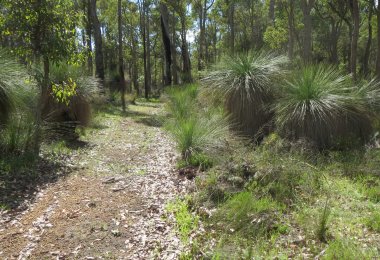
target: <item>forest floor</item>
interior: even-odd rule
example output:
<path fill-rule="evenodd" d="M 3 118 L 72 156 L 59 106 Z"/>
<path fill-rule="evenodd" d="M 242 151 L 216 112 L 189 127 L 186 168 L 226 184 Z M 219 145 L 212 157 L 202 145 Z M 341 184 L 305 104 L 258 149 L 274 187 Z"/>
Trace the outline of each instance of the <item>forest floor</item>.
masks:
<path fill-rule="evenodd" d="M 173 225 L 174 221 L 168 221 L 173 217 L 165 210 L 165 205 L 184 192 L 189 184 L 187 180 L 179 178 L 175 171 L 175 163 L 177 156 L 174 145 L 160 128 L 159 115 L 162 111 L 162 103 L 142 103 L 138 105 L 131 105 L 125 115 L 116 109 L 106 109 L 98 114 L 93 125 L 84 136 L 76 149 L 68 148 L 63 143 L 54 148 L 57 154 L 64 154 L 63 163 L 70 165 L 70 170 L 66 170 L 66 174 L 62 174 L 62 169 L 48 175 L 63 175 L 37 188 L 15 211 L 6 207 L 0 208 L 0 259 L 74 259 L 176 259 L 181 252 L 181 241 L 177 236 Z"/>

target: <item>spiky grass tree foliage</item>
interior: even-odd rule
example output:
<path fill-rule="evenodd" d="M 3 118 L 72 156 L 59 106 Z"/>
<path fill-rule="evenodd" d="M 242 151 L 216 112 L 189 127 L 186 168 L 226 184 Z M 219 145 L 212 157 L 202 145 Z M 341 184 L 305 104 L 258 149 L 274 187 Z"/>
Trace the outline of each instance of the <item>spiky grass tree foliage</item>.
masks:
<path fill-rule="evenodd" d="M 4 155 L 16 152 L 21 153 L 34 147 L 36 129 L 37 96 L 38 92 L 31 81 L 25 68 L 20 64 L 4 50 L 0 50 L 0 154 Z"/>
<path fill-rule="evenodd" d="M 330 148 L 339 144 L 344 145 L 362 143 L 367 140 L 371 132 L 371 122 L 367 112 L 367 102 L 364 98 L 364 89 L 360 94 L 357 88 L 352 86 L 349 76 L 343 76 L 335 68 L 327 66 L 309 66 L 295 72 L 289 81 L 285 82 L 283 86 L 281 99 L 277 100 L 275 105 L 276 121 L 279 132 L 292 140 L 305 139 L 311 141 L 320 149 Z"/>
<path fill-rule="evenodd" d="M 268 122 L 272 119 L 273 113 L 268 109 L 268 105 L 273 101 L 273 87 L 275 78 L 283 73 L 282 65 L 286 63 L 287 59 L 283 56 L 278 56 L 272 53 L 260 51 L 226 58 L 202 79 L 202 84 L 210 90 L 222 93 L 225 99 L 225 107 L 230 114 L 234 130 L 245 136 L 256 137 L 260 132 L 265 131 L 264 126 L 268 125 Z"/>
<path fill-rule="evenodd" d="M 25 69 L 21 65 L 17 63 L 15 59 L 8 54 L 7 50 L 3 49 L 0 49 L 0 125 L 4 125 L 9 117 L 10 114 L 22 97 L 23 91 L 24 80 L 25 80 L 27 74 Z"/>

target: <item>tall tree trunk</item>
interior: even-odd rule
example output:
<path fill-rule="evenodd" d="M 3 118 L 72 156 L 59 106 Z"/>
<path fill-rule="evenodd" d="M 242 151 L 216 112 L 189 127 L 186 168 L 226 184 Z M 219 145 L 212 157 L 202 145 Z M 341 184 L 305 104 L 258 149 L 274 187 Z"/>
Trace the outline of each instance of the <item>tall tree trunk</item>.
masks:
<path fill-rule="evenodd" d="M 214 60 L 213 60 L 215 64 L 217 61 L 217 26 L 216 22 L 214 22 L 214 26 L 213 39 L 213 50 Z"/>
<path fill-rule="evenodd" d="M 90 0 L 86 0 L 85 3 L 85 14 L 84 14 L 86 17 L 85 21 L 86 31 L 86 47 L 87 63 L 87 67 L 88 75 L 93 75 L 93 67 L 92 48 L 92 28 L 91 15 L 91 11 L 90 4 L 91 6 Z"/>
<path fill-rule="evenodd" d="M 118 0 L 118 45 L 119 65 L 120 86 L 121 92 L 121 99 L 123 112 L 127 111 L 126 110 L 125 93 L 126 88 L 125 81 L 124 69 L 123 48 L 123 42 L 122 35 L 123 37 L 122 30 L 122 9 L 121 0 Z"/>
<path fill-rule="evenodd" d="M 295 41 L 294 37 L 295 37 L 294 31 L 295 33 L 294 18 L 294 9 L 295 9 L 293 0 L 289 0 L 289 8 L 288 23 L 289 31 L 288 50 L 288 54 L 289 60 L 293 60 L 294 56 L 294 46 Z"/>
<path fill-rule="evenodd" d="M 301 4 L 303 15 L 304 30 L 303 31 L 303 59 L 304 63 L 311 63 L 312 59 L 312 22 L 311 11 L 314 5 L 315 1 L 316 0 L 301 0 Z"/>
<path fill-rule="evenodd" d="M 138 81 L 138 71 L 137 58 L 138 60 L 137 53 L 137 47 L 136 42 L 138 41 L 134 31 L 134 28 L 132 28 L 131 31 L 131 40 L 132 38 L 131 44 L 132 62 L 132 79 L 133 87 L 135 91 L 137 96 L 139 96 L 141 95 L 139 86 Z"/>
<path fill-rule="evenodd" d="M 198 71 L 201 71 L 203 67 L 202 63 L 203 63 L 204 58 L 203 51 L 204 31 L 203 24 L 203 14 L 204 16 L 203 7 L 203 1 L 200 1 L 199 8 L 199 12 L 198 10 L 199 16 L 199 27 L 200 31 L 199 36 L 198 59 Z"/>
<path fill-rule="evenodd" d="M 172 81 L 171 76 L 172 78 L 171 72 L 172 58 L 172 54 L 170 37 L 168 23 L 169 25 L 169 14 L 168 9 L 166 5 L 162 3 L 160 3 L 161 21 L 161 26 L 163 42 L 163 45 L 165 53 L 165 61 L 163 82 L 164 86 L 170 86 Z"/>
<path fill-rule="evenodd" d="M 177 55 L 176 32 L 176 18 L 174 13 L 171 17 L 172 19 L 172 39 L 171 43 L 172 43 L 171 47 L 172 53 L 172 61 L 173 61 L 172 65 L 173 83 L 174 85 L 178 85 L 179 83 L 178 74 L 179 68 L 177 59 Z"/>
<path fill-rule="evenodd" d="M 44 78 L 43 89 L 43 93 L 47 90 L 50 84 L 49 73 L 50 75 L 50 64 L 49 57 L 46 55 L 44 55 L 43 58 L 43 64 Z"/>
<path fill-rule="evenodd" d="M 275 25 L 275 0 L 270 0 L 269 7 L 269 15 L 268 13 L 270 22 L 271 25 Z"/>
<path fill-rule="evenodd" d="M 369 2 L 368 23 L 368 37 L 366 46 L 365 51 L 365 53 L 363 57 L 362 68 L 362 72 L 364 76 L 368 76 L 369 72 L 369 61 L 371 49 L 372 41 L 373 30 L 372 29 L 372 23 L 373 9 L 375 5 L 375 1 L 371 1 Z"/>
<path fill-rule="evenodd" d="M 233 1 L 229 3 L 228 21 L 229 26 L 230 30 L 230 43 L 231 53 L 234 54 L 235 52 L 235 4 Z"/>
<path fill-rule="evenodd" d="M 90 4 L 92 27 L 94 35 L 95 45 L 95 56 L 96 72 L 96 76 L 100 78 L 103 81 L 105 77 L 104 62 L 103 54 L 102 37 L 101 33 L 100 24 L 97 15 L 96 0 L 89 0 Z"/>
<path fill-rule="evenodd" d="M 352 0 L 352 4 L 351 11 L 352 9 L 353 28 L 351 46 L 351 67 L 350 71 L 352 74 L 354 80 L 356 80 L 357 76 L 356 67 L 357 69 L 357 52 L 358 44 L 360 20 L 359 17 L 359 9 L 358 0 Z"/>
<path fill-rule="evenodd" d="M 146 82 L 147 84 L 145 88 L 145 98 L 149 98 L 149 97 L 151 90 L 152 79 L 151 70 L 151 52 L 150 33 L 150 19 L 149 4 L 146 5 L 145 13 L 145 17 L 146 21 L 145 20 L 146 30 L 146 57 L 147 61 L 146 63 L 147 69 L 146 67 L 147 72 L 146 77 Z"/>
<path fill-rule="evenodd" d="M 191 66 L 190 56 L 189 54 L 188 45 L 186 37 L 187 33 L 186 22 L 186 17 L 185 12 L 180 16 L 181 22 L 181 39 L 182 41 L 181 48 L 183 63 L 183 71 L 182 69 L 183 75 L 183 82 L 186 83 L 192 83 Z"/>
<path fill-rule="evenodd" d="M 380 80 L 380 6 L 378 3 L 376 11 L 377 15 L 377 52 L 376 69 L 376 75 L 379 80 Z"/>
<path fill-rule="evenodd" d="M 150 66 L 148 63 L 148 47 L 149 49 L 147 37 L 148 38 L 150 37 L 148 36 L 149 30 L 147 23 L 149 23 L 148 19 L 146 18 L 147 14 L 148 5 L 145 0 L 141 1 L 140 16 L 140 20 L 142 31 L 143 48 L 144 62 L 144 93 L 145 99 L 149 99 L 150 85 L 150 75 L 148 75 L 150 71 L 148 68 L 148 64 Z"/>
<path fill-rule="evenodd" d="M 199 44 L 198 65 L 198 70 L 200 71 L 204 69 L 205 68 L 205 64 L 207 60 L 207 52 L 206 33 L 206 27 L 207 15 L 208 11 L 212 6 L 216 0 L 212 0 L 210 4 L 208 5 L 207 6 L 208 1 L 207 0 L 203 0 L 200 4 L 199 21 L 200 31 Z"/>
<path fill-rule="evenodd" d="M 331 21 L 332 26 L 331 30 L 330 39 L 330 47 L 329 45 L 330 53 L 330 62 L 337 65 L 339 64 L 338 47 L 338 42 L 339 38 L 340 30 L 341 23 L 339 22 Z"/>

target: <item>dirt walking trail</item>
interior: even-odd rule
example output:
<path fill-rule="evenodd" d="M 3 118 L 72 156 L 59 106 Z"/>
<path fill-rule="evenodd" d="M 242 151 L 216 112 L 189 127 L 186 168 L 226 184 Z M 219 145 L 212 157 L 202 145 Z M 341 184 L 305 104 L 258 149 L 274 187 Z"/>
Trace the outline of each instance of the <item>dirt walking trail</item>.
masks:
<path fill-rule="evenodd" d="M 104 112 L 96 128 L 92 129 L 85 138 L 86 145 L 71 156 L 69 163 L 75 166 L 75 170 L 65 177 L 60 178 L 57 182 L 47 185 L 39 191 L 29 208 L 0 223 L 0 259 L 177 259 L 181 249 L 181 243 L 175 234 L 172 217 L 165 212 L 165 205 L 185 191 L 186 180 L 179 179 L 175 171 L 176 154 L 172 143 L 160 127 L 155 115 L 162 112 L 162 104 L 142 104 L 130 107 L 126 117 L 115 111 Z"/>

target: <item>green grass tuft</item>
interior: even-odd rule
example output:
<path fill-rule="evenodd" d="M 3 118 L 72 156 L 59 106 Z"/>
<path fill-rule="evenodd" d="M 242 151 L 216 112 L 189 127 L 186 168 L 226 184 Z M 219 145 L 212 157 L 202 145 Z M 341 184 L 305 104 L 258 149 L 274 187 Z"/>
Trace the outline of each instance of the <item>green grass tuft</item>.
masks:
<path fill-rule="evenodd" d="M 329 245 L 325 253 L 322 258 L 323 259 L 328 260 L 343 259 L 347 260 L 368 259 L 372 259 L 372 255 L 368 252 L 363 251 L 362 249 L 352 242 L 348 240 L 336 240 L 329 244 Z"/>
<path fill-rule="evenodd" d="M 192 232 L 197 229 L 199 220 L 199 218 L 191 212 L 189 210 L 188 204 L 187 200 L 179 200 L 179 199 L 172 203 L 169 203 L 166 208 L 168 212 L 170 212 L 174 214 L 176 221 L 177 228 L 182 241 L 186 243 L 189 241 L 189 237 Z"/>
<path fill-rule="evenodd" d="M 280 212 L 284 209 L 284 206 L 267 197 L 257 198 L 250 192 L 242 192 L 233 196 L 222 205 L 217 214 L 216 217 L 222 224 L 222 229 L 229 233 L 240 232 L 252 236 L 257 237 L 261 235 L 265 236 L 277 230 L 277 219 L 276 214 Z"/>
<path fill-rule="evenodd" d="M 374 212 L 371 216 L 365 219 L 365 223 L 367 227 L 376 232 L 380 233 L 380 213 L 378 212 Z"/>
<path fill-rule="evenodd" d="M 167 109 L 171 117 L 166 122 L 166 128 L 171 134 L 177 144 L 178 150 L 181 152 L 182 158 L 188 165 L 195 165 L 205 163 L 203 166 L 210 165 L 210 160 L 206 158 L 223 146 L 223 142 L 228 133 L 228 124 L 226 119 L 215 110 L 204 108 L 198 103 L 197 96 L 198 90 L 196 85 L 188 85 L 190 86 L 173 89 L 168 90 L 169 98 Z"/>

